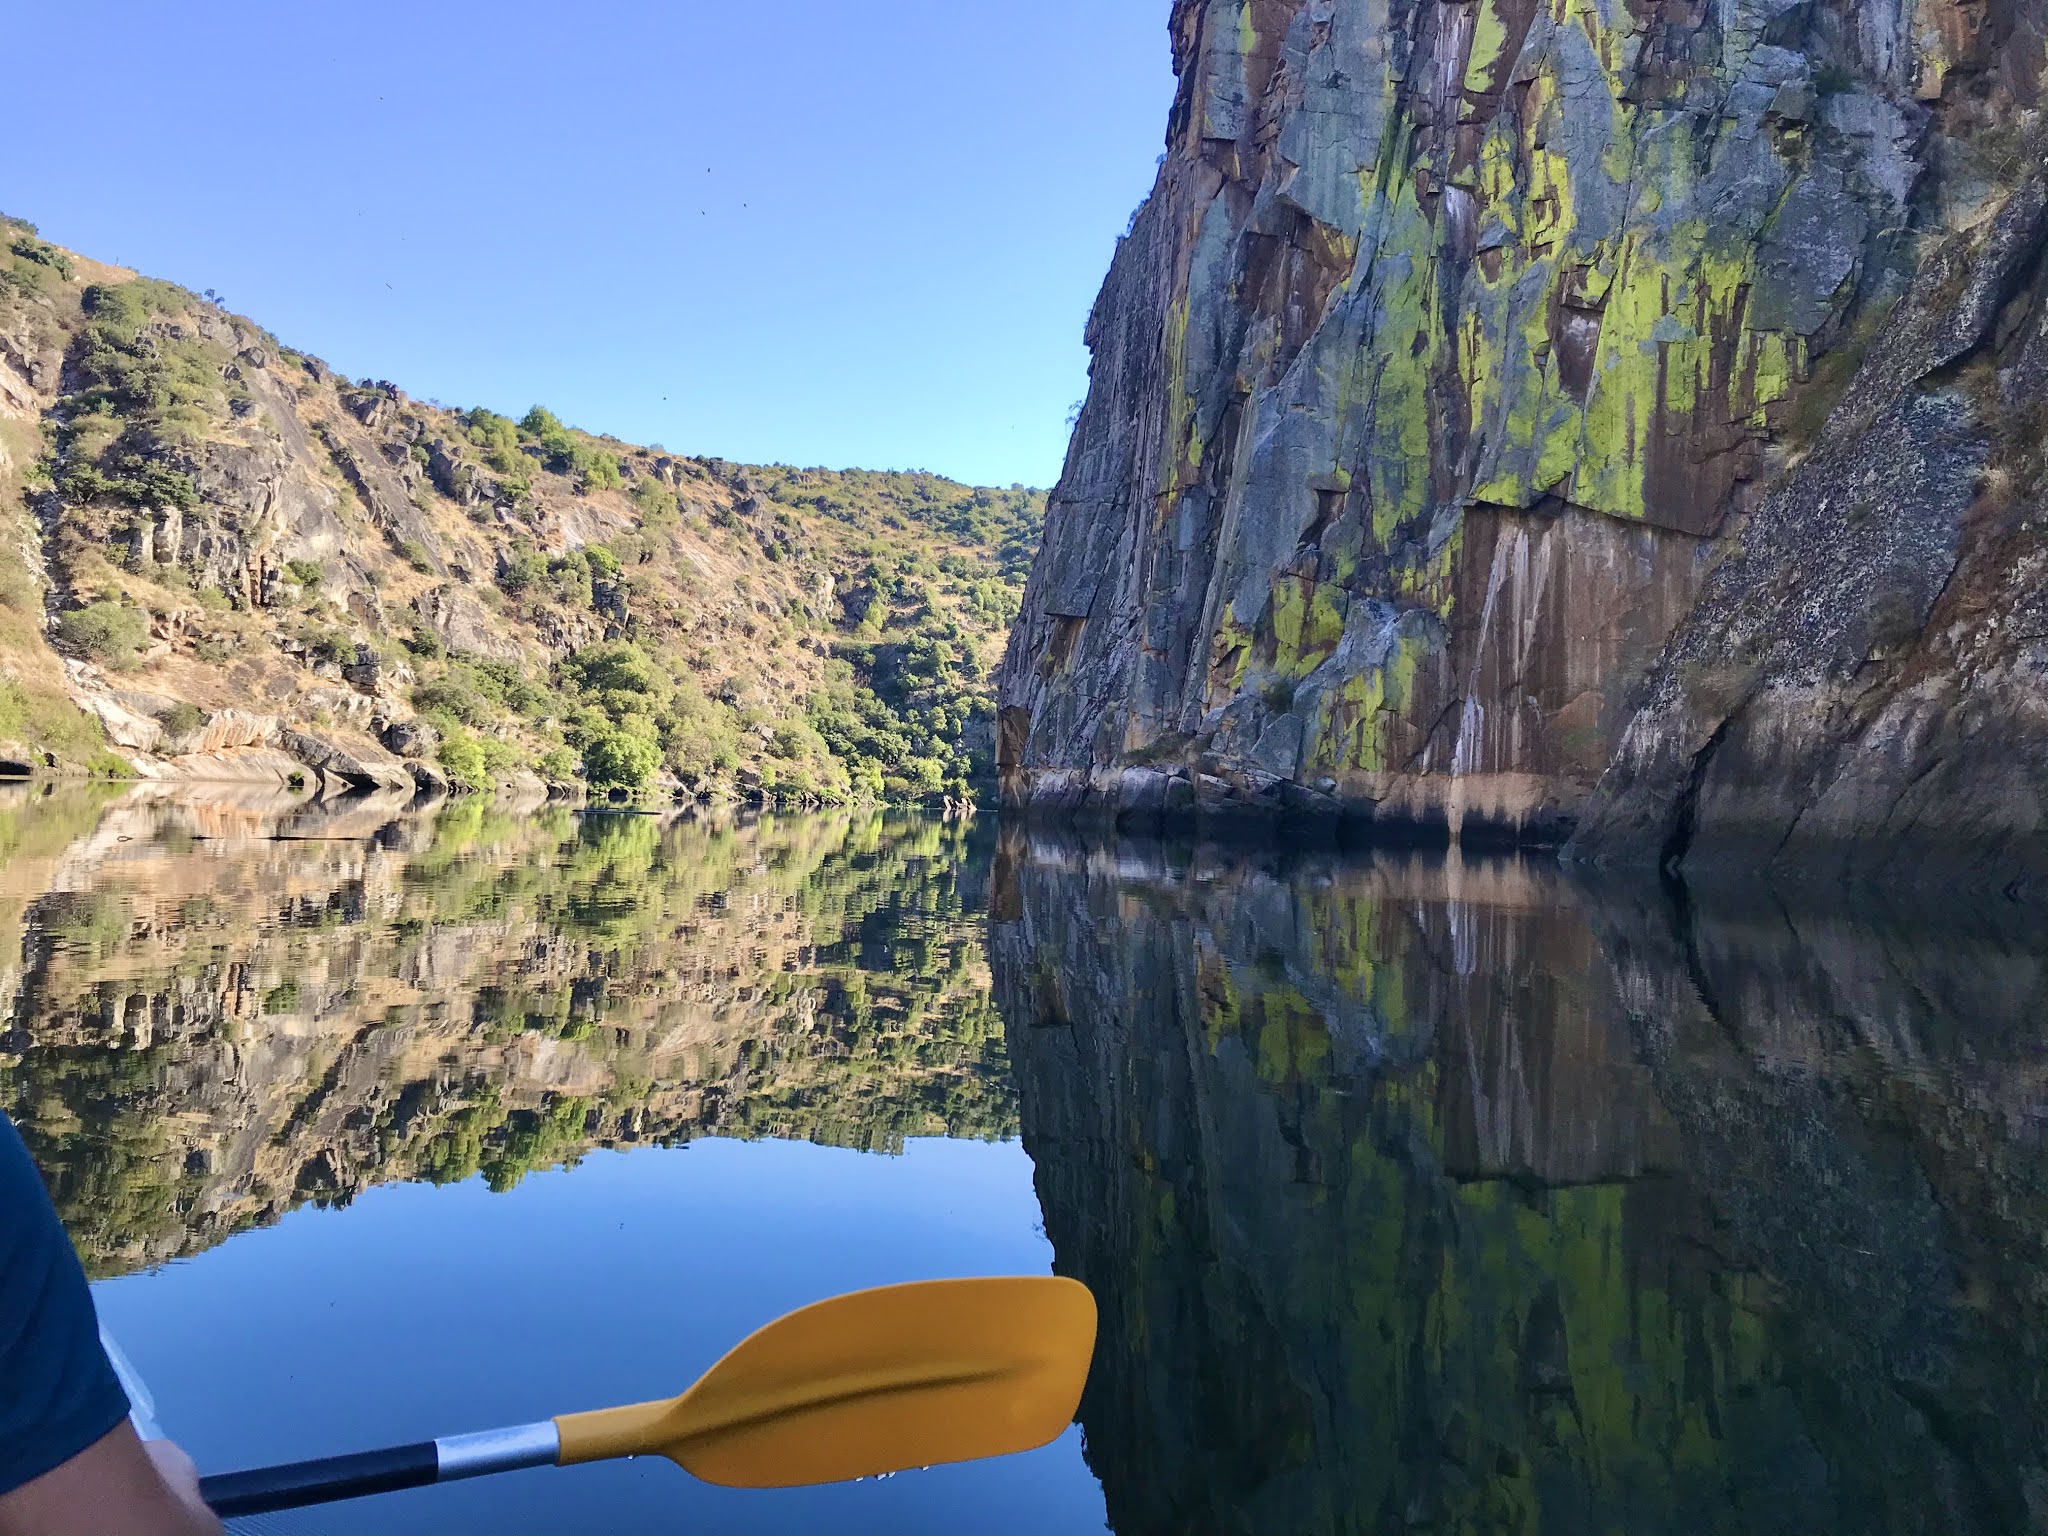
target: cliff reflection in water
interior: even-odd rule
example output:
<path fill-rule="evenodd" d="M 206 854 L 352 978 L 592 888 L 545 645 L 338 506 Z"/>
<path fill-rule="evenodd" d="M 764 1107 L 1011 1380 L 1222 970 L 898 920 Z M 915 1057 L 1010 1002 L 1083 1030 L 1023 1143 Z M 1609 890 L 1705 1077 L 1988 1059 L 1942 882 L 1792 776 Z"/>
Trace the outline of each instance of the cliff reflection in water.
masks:
<path fill-rule="evenodd" d="M 498 1189 L 591 1148 L 721 1135 L 793 1137 L 882 1149 L 913 1135 L 1014 1136 L 1015 1101 L 982 948 L 989 840 L 950 825 L 845 815 L 735 822 L 593 815 L 467 800 L 422 814 L 376 799 L 317 805 L 71 792 L 0 797 L 0 1009 L 12 1008 L 0 1055 L 0 1100 L 22 1127 L 91 1270 L 108 1275 L 196 1252 L 304 1202 L 338 1203 L 383 1180 L 487 1178 Z"/>
<path fill-rule="evenodd" d="M 1092 1285 L 1103 1307 L 1103 1340 L 1081 1419 L 1119 1536 L 1175 1532 L 1827 1532 L 2039 1530 L 2048 1512 L 2042 1355 L 2048 1196 L 2042 935 L 1790 916 L 1764 900 L 1672 912 L 1663 893 L 1583 892 L 1548 867 L 1378 859 L 1340 863 L 1076 844 L 1006 833 L 995 870 L 992 960 L 1046 1220 L 1061 1269 Z"/>

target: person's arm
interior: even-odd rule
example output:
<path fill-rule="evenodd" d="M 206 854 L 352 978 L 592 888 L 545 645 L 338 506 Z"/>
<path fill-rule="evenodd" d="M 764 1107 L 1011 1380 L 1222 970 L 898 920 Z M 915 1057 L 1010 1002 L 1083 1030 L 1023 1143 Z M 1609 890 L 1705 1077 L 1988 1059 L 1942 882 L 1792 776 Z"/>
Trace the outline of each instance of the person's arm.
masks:
<path fill-rule="evenodd" d="M 0 1497 L 0 1536 L 220 1536 L 222 1525 L 200 1498 L 197 1473 L 189 1457 L 169 1441 L 142 1442 L 125 1418 L 114 1430 L 62 1464 Z"/>
<path fill-rule="evenodd" d="M 0 1114 L 0 1536 L 216 1536 L 223 1529 L 199 1497 L 198 1480 L 188 1456 L 167 1441 L 142 1442 L 128 1418 L 129 1401 L 103 1346 L 86 1278 L 36 1169 L 12 1122 Z"/>

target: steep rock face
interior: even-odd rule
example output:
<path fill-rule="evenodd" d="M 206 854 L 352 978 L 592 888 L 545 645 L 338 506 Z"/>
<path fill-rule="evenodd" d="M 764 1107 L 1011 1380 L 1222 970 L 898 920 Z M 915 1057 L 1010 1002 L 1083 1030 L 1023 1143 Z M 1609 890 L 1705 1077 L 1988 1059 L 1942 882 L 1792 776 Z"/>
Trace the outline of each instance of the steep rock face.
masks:
<path fill-rule="evenodd" d="M 2048 875 L 2048 540 L 2043 540 L 2043 433 L 2048 407 L 2048 185 L 2034 180 L 1979 229 L 1961 232 L 1928 264 L 1824 428 L 1813 454 L 1774 489 L 1714 574 L 1649 680 L 1578 838 L 1578 850 L 1599 861 L 1650 851 L 1693 870 L 1771 867 L 1779 877 L 1958 869 L 2008 886 Z"/>
<path fill-rule="evenodd" d="M 1347 814 L 1388 828 L 1553 841 L 1568 830 L 1628 726 L 1631 691 L 1690 608 L 1721 541 L 1760 500 L 1811 397 L 1842 385 L 1821 363 L 1869 336 L 1912 279 L 1918 227 L 1990 206 L 2025 165 L 2016 135 L 1987 125 L 2033 97 L 2042 63 L 2039 17 L 2014 4 L 1625 3 L 1621 0 L 1179 0 L 1172 21 L 1179 89 L 1158 184 L 1119 250 L 1089 327 L 1093 379 L 1001 680 L 999 757 L 1010 803 L 1085 814 Z"/>

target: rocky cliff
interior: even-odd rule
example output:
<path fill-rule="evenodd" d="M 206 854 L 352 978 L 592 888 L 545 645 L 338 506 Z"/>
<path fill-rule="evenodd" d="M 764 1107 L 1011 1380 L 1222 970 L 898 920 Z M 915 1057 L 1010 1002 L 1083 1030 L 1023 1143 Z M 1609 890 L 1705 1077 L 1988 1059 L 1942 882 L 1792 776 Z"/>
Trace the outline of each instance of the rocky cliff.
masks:
<path fill-rule="evenodd" d="M 2043 663 L 2021 608 L 2040 592 L 2039 403 L 2029 337 L 2039 325 L 2042 14 L 2014 0 L 1178 0 L 1171 21 L 1179 88 L 1157 185 L 1119 249 L 1089 327 L 1093 377 L 1000 680 L 999 758 L 1010 803 L 1081 815 L 1346 817 L 1390 834 L 1554 842 L 1568 836 L 1606 775 L 1589 851 L 1676 858 L 1768 842 L 1794 823 L 1829 843 L 1913 823 L 1947 847 L 1961 831 L 1987 849 L 2038 836 L 2040 781 L 2008 766 L 1970 778 L 1959 759 L 2043 752 Z"/>
<path fill-rule="evenodd" d="M 520 420 L 413 399 L 389 381 L 345 378 L 208 298 L 60 249 L 16 219 L 0 223 L 0 766 L 344 787 L 663 786 L 690 795 L 817 799 L 937 797 L 993 775 L 993 726 L 987 683 L 1034 544 L 1041 497 L 1022 488 L 974 490 L 933 476 L 734 465 L 575 431 L 538 406 Z"/>

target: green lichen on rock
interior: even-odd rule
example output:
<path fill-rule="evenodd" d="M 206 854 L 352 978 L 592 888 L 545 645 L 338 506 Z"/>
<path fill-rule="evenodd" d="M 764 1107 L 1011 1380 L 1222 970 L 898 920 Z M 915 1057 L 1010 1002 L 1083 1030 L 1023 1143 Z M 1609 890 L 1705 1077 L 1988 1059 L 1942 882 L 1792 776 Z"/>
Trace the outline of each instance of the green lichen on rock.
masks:
<path fill-rule="evenodd" d="M 1913 34 L 1901 49 L 1950 59 L 1936 75 L 1906 57 L 1878 68 L 1848 34 L 1785 10 L 1482 0 L 1463 6 L 1388 6 L 1364 0 L 1182 0 L 1174 9 L 1180 90 L 1170 151 L 1094 314 L 1092 396 L 999 686 L 1016 748 L 1005 766 L 1011 802 L 1068 810 L 1124 808 L 1126 766 L 1104 743 L 1176 740 L 1180 759 L 1148 758 L 1147 770 L 1211 780 L 1196 808 L 1386 810 L 1363 781 L 1401 761 L 1414 811 L 1458 821 L 1478 779 L 1491 816 L 1554 837 L 1591 792 L 1612 714 L 1691 603 L 1712 542 L 1788 455 L 1782 436 L 1829 352 L 1891 301 L 1918 256 L 1913 227 L 1947 164 L 1913 93 L 1956 74 L 1953 41 Z M 1083 610 L 1092 618 L 1060 669 L 1040 665 Z M 2028 41 L 2017 39 L 1999 80 L 2027 79 Z M 1372 637 L 1407 622 L 1397 664 Z"/>
<path fill-rule="evenodd" d="M 1321 772 L 1383 773 L 1390 768 L 1389 739 L 1391 724 L 1408 713 L 1413 701 L 1419 664 L 1428 646 L 1424 639 L 1402 636 L 1389 660 L 1345 678 L 1326 704 L 1310 760 L 1313 768 Z"/>

